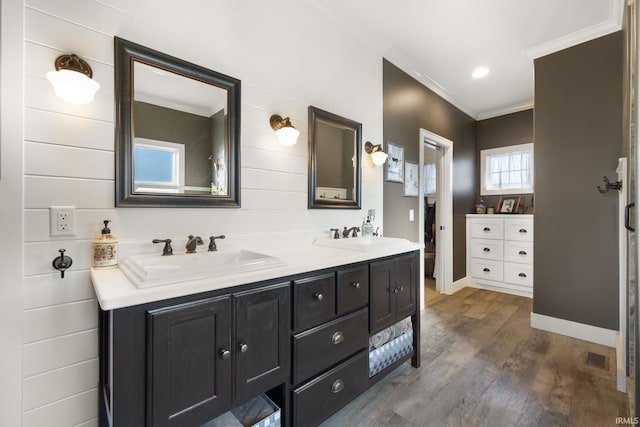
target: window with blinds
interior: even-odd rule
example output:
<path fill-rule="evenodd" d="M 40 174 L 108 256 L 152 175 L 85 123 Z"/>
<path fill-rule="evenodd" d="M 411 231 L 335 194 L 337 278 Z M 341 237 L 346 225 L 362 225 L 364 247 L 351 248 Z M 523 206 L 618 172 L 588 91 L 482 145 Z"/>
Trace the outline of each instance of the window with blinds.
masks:
<path fill-rule="evenodd" d="M 533 193 L 534 188 L 533 171 L 534 160 L 533 143 L 524 144 L 497 148 L 493 149 L 481 150 L 481 195 L 493 195 L 521 193 Z"/>

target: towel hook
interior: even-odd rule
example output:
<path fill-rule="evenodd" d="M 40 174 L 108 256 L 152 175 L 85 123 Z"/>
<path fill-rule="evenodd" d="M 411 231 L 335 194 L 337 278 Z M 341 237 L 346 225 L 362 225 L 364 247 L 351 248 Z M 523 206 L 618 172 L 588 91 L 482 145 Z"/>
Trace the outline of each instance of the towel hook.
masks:
<path fill-rule="evenodd" d="M 610 189 L 617 190 L 621 190 L 622 188 L 622 181 L 618 181 L 614 183 L 611 183 L 608 178 L 604 175 L 603 180 L 605 184 L 605 188 L 604 189 L 599 186 L 597 186 L 598 191 L 602 194 L 604 194 L 608 193 Z"/>

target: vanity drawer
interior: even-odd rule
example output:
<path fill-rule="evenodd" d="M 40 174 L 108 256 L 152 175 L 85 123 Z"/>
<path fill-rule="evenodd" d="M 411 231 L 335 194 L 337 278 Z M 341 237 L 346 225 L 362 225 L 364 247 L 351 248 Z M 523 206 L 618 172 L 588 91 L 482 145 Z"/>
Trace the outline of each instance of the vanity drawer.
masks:
<path fill-rule="evenodd" d="M 498 260 L 502 260 L 503 254 L 503 240 L 476 239 L 471 239 L 471 256 L 475 258 L 491 259 Z"/>
<path fill-rule="evenodd" d="M 294 301 L 294 330 L 300 330 L 312 327 L 335 317 L 335 304 L 336 300 L 335 290 L 336 286 L 334 272 L 326 274 L 294 281 L 293 289 Z"/>
<path fill-rule="evenodd" d="M 533 264 L 533 242 L 526 242 L 506 241 L 504 247 L 504 261 L 528 264 Z"/>
<path fill-rule="evenodd" d="M 503 262 L 499 261 L 472 258 L 471 263 L 471 274 L 474 278 L 490 280 L 495 281 L 503 281 Z"/>
<path fill-rule="evenodd" d="M 471 237 L 475 238 L 490 239 L 503 239 L 504 232 L 503 229 L 503 222 L 500 218 L 496 219 L 484 218 L 473 218 L 471 221 Z"/>
<path fill-rule="evenodd" d="M 296 426 L 313 426 L 317 425 L 366 390 L 368 383 L 368 352 L 365 350 L 331 370 L 298 388 L 293 390 L 293 417 L 292 424 Z"/>
<path fill-rule="evenodd" d="M 364 308 L 356 312 L 293 336 L 293 383 L 297 384 L 310 378 L 314 375 L 368 346 L 368 309 Z"/>
<path fill-rule="evenodd" d="M 533 266 L 531 265 L 511 263 L 505 263 L 504 268 L 504 281 L 508 283 L 533 287 Z"/>
<path fill-rule="evenodd" d="M 353 269 L 337 271 L 337 314 L 339 315 L 350 312 L 367 305 L 369 297 L 369 270 L 367 265 Z"/>
<path fill-rule="evenodd" d="M 515 241 L 522 241 L 533 242 L 533 221 L 529 220 L 521 219 L 505 219 L 505 239 Z"/>

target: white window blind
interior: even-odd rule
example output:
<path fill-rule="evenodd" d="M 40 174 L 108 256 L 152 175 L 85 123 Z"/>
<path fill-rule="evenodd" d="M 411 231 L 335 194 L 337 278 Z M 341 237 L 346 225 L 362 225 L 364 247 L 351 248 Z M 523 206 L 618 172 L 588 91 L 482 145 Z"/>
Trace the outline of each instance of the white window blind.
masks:
<path fill-rule="evenodd" d="M 427 195 L 435 194 L 437 190 L 436 183 L 436 173 L 437 171 L 435 163 L 429 163 L 424 165 L 424 194 Z"/>
<path fill-rule="evenodd" d="M 534 184 L 533 177 L 533 166 L 534 162 L 533 149 L 533 144 L 518 145 L 486 150 L 481 150 L 481 195 L 524 193 L 532 193 Z"/>

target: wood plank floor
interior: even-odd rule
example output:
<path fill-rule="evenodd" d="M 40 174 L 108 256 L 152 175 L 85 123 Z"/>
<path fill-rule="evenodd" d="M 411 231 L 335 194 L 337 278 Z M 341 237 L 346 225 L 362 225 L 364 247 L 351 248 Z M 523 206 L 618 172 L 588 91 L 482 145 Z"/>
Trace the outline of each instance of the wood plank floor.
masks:
<path fill-rule="evenodd" d="M 439 295 L 432 291 L 425 296 L 427 307 L 422 313 L 421 367 L 416 370 L 406 363 L 325 422 L 322 426 L 456 426 L 519 427 L 576 426 L 587 427 L 616 426 L 616 417 L 627 416 L 626 396 L 615 389 L 615 349 L 530 328 L 532 301 L 527 298 L 471 288 L 466 288 L 451 296 Z M 608 370 L 586 365 L 588 351 L 608 357 Z"/>

